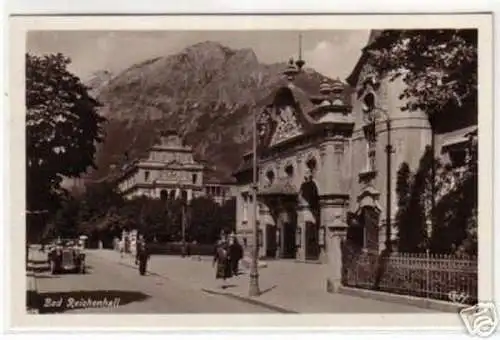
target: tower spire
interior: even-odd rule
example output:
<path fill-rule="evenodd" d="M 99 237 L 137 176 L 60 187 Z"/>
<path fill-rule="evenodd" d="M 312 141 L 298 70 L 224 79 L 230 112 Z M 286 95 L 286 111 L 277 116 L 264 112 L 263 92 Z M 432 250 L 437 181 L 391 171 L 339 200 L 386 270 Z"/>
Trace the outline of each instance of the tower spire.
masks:
<path fill-rule="evenodd" d="M 302 34 L 299 34 L 299 48 L 298 59 L 295 63 L 299 71 L 301 71 L 303 66 L 304 66 L 305 62 L 302 58 Z"/>

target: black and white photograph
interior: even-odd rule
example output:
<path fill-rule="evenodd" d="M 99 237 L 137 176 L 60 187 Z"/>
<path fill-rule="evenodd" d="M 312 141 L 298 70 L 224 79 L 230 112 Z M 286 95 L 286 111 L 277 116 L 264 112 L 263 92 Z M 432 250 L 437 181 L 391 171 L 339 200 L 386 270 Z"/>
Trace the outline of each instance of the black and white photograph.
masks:
<path fill-rule="evenodd" d="M 498 322 L 495 310 L 480 295 L 478 253 L 482 226 L 491 224 L 490 216 L 479 218 L 479 174 L 485 154 L 478 152 L 481 141 L 479 90 L 492 91 L 489 85 L 479 87 L 479 29 L 468 26 L 397 28 L 375 26 L 371 28 L 300 29 L 110 30 L 28 30 L 25 37 L 24 70 L 25 128 L 25 233 L 26 314 L 221 314 L 316 314 L 345 315 L 416 314 L 415 319 L 431 315 L 452 315 L 474 328 L 473 313 L 490 313 L 490 321 L 469 332 L 492 333 Z"/>

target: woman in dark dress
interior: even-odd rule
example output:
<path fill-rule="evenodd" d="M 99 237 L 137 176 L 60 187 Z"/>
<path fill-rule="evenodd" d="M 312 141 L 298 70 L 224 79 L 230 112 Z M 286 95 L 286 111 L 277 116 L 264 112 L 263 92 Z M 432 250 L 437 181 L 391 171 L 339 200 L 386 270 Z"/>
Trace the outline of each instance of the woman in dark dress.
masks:
<path fill-rule="evenodd" d="M 231 268 L 232 274 L 238 276 L 239 274 L 239 261 L 242 259 L 243 255 L 243 248 L 239 243 L 236 237 L 233 237 L 231 245 L 229 247 L 230 258 Z"/>
<path fill-rule="evenodd" d="M 213 261 L 213 265 L 216 266 L 216 279 L 222 279 L 223 283 L 222 287 L 223 289 L 227 288 L 225 283 L 227 278 L 232 278 L 232 272 L 230 263 L 230 259 L 228 246 L 226 242 L 220 241 L 217 246 Z"/>

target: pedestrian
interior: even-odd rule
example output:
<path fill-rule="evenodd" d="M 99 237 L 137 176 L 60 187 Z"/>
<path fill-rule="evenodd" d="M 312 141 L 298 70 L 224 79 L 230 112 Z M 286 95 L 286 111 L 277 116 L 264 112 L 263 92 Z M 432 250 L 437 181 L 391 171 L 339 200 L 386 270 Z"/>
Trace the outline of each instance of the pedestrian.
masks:
<path fill-rule="evenodd" d="M 236 236 L 233 236 L 231 245 L 229 246 L 230 259 L 232 274 L 236 276 L 240 275 L 239 274 L 239 261 L 242 259 L 243 255 L 243 248 L 239 242 Z"/>
<path fill-rule="evenodd" d="M 147 263 L 149 259 L 150 255 L 149 248 L 145 240 L 143 238 L 139 243 L 140 243 L 140 245 L 138 249 L 138 253 L 139 271 L 140 275 L 145 275 L 147 268 Z"/>
<path fill-rule="evenodd" d="M 140 252 L 144 242 L 143 237 L 142 235 L 139 235 L 135 243 L 136 244 L 135 249 L 136 247 L 135 260 L 135 264 L 138 265 L 139 263 L 139 258 Z"/>
<path fill-rule="evenodd" d="M 228 246 L 226 242 L 222 240 L 218 242 L 215 253 L 213 261 L 213 266 L 217 265 L 216 268 L 216 279 L 223 279 L 222 289 L 227 288 L 226 283 L 226 279 L 231 278 L 232 274 L 230 263 L 230 258 Z"/>
<path fill-rule="evenodd" d="M 118 243 L 119 250 L 120 254 L 120 258 L 123 258 L 125 250 L 124 240 L 119 240 Z"/>

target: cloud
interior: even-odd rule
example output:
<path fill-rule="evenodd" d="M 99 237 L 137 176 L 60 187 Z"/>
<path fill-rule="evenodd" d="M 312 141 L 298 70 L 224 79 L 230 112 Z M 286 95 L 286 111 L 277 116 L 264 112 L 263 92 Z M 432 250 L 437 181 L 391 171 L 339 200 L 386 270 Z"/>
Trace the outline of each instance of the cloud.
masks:
<path fill-rule="evenodd" d="M 355 65 L 361 55 L 361 50 L 365 45 L 367 41 L 367 32 L 360 32 L 351 34 L 343 35 L 342 38 L 335 36 L 330 39 L 320 41 L 311 49 L 305 51 L 304 56 L 307 66 L 313 68 L 317 71 L 329 77 L 334 78 L 338 77 L 343 80 L 349 76 Z"/>

